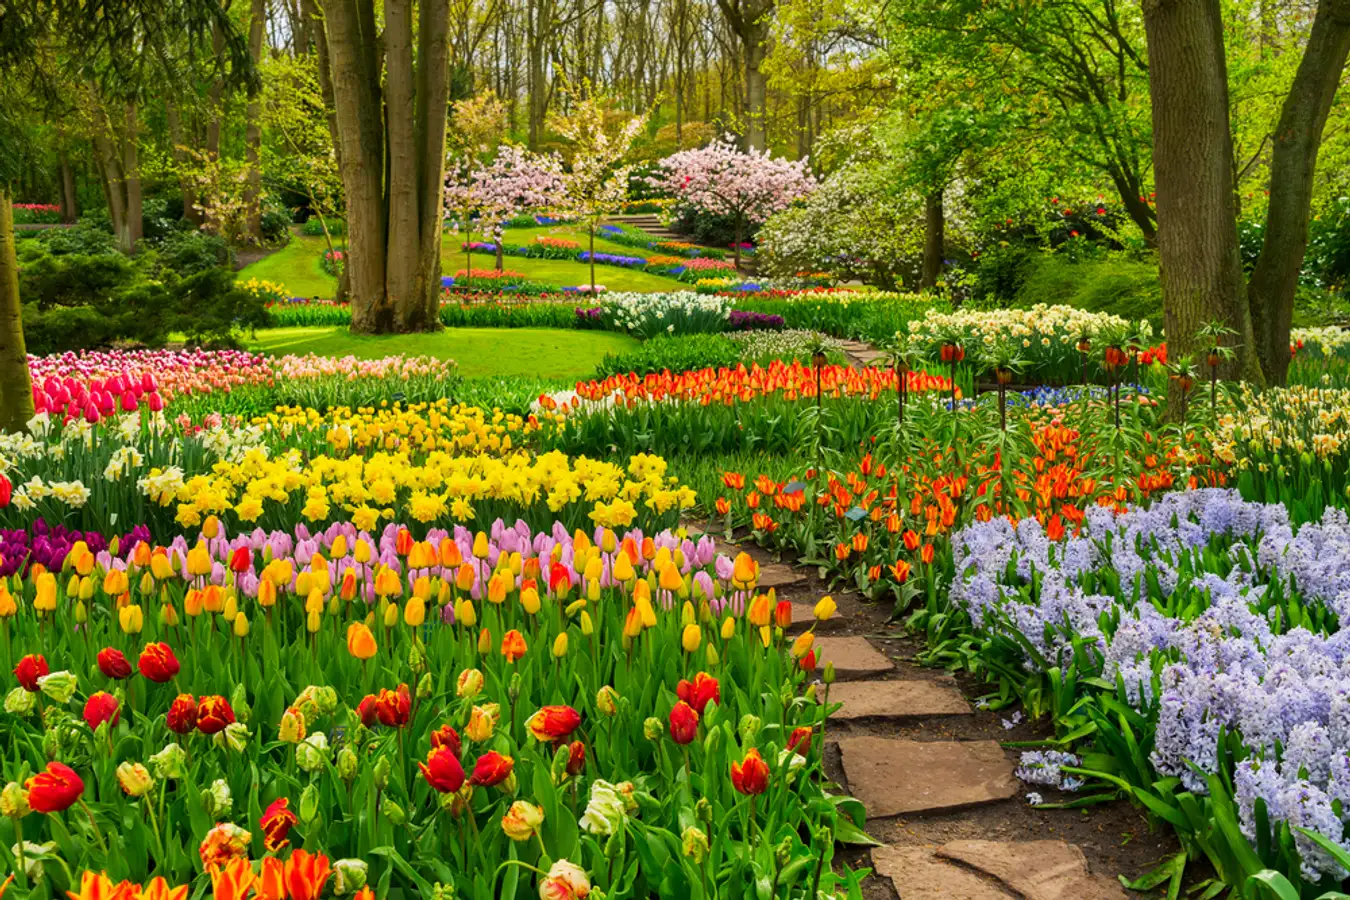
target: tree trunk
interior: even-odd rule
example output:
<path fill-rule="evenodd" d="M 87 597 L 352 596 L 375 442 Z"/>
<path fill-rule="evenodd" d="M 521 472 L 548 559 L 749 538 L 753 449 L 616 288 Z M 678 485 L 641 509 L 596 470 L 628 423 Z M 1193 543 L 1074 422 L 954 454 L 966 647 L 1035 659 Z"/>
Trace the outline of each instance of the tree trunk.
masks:
<path fill-rule="evenodd" d="M 419 154 L 417 194 L 419 255 L 414 303 L 420 303 L 423 311 L 415 326 L 425 330 L 440 329 L 441 261 L 444 220 L 445 145 L 447 121 L 446 112 L 449 99 L 449 7 L 445 3 L 424 2 L 419 5 L 416 134 Z"/>
<path fill-rule="evenodd" d="M 1350 0 L 1320 0 L 1296 76 L 1285 98 L 1274 137 L 1270 168 L 1269 199 L 1263 244 L 1248 284 L 1248 298 L 1259 360 L 1268 382 L 1284 384 L 1290 360 L 1290 334 L 1295 295 L 1307 245 L 1309 216 L 1317 161 L 1323 131 L 1350 51 Z"/>
<path fill-rule="evenodd" d="M 261 210 L 262 189 L 261 184 L 261 129 L 260 125 L 261 105 L 258 92 L 254 90 L 249 97 L 246 109 L 246 157 L 248 165 L 247 182 L 245 194 L 247 233 L 254 242 L 262 244 Z M 266 0 L 252 0 L 249 39 L 250 53 L 255 64 L 261 63 L 264 25 L 267 13 Z"/>
<path fill-rule="evenodd" d="M 744 215 L 738 211 L 735 218 L 733 253 L 733 262 L 735 270 L 739 273 L 741 261 L 741 245 L 743 240 L 744 224 Z"/>
<path fill-rule="evenodd" d="M 343 172 L 340 134 L 337 126 L 336 109 L 329 58 L 327 38 L 320 11 L 315 0 L 299 0 L 301 15 L 304 19 L 316 53 L 320 86 L 326 112 L 326 119 L 339 172 Z M 349 300 L 349 268 L 344 262 L 338 277 L 335 300 L 340 303 Z"/>
<path fill-rule="evenodd" d="M 925 238 L 921 277 L 919 286 L 921 290 L 931 290 L 935 288 L 942 271 L 944 259 L 945 229 L 945 214 L 943 202 L 943 189 L 937 189 L 925 196 Z"/>
<path fill-rule="evenodd" d="M 171 151 L 174 160 L 181 173 L 185 172 L 190 163 L 183 134 L 179 109 L 176 103 L 169 101 L 166 105 L 166 120 L 172 146 Z M 198 200 L 192 181 L 184 174 L 180 174 L 179 182 L 183 203 L 183 218 L 199 228 L 204 220 L 201 211 L 197 204 Z"/>
<path fill-rule="evenodd" d="M 380 120 L 379 73 L 368 65 L 370 56 L 363 42 L 376 40 L 374 33 L 364 34 L 357 0 L 336 0 L 326 4 L 324 22 L 327 34 L 344 191 L 346 196 L 349 252 L 345 260 L 352 314 L 352 330 L 358 333 L 376 333 L 390 330 L 392 319 L 385 290 L 386 256 L 386 216 L 382 190 L 384 138 Z"/>
<path fill-rule="evenodd" d="M 126 103 L 126 132 L 123 138 L 123 169 L 126 198 L 124 236 L 119 236 L 119 243 L 126 254 L 135 253 L 143 234 L 143 199 L 139 165 L 137 123 L 137 111 L 135 103 Z"/>
<path fill-rule="evenodd" d="M 409 313 L 413 306 L 419 255 L 418 235 L 417 152 L 415 141 L 412 36 L 412 0 L 385 0 L 386 92 L 386 118 L 388 133 L 388 244 L 386 254 L 385 289 L 394 314 L 394 330 L 401 332 L 410 330 Z"/>
<path fill-rule="evenodd" d="M 22 326 L 11 194 L 7 187 L 0 184 L 0 431 L 12 432 L 26 430 L 26 423 L 34 414 L 32 387 Z"/>
<path fill-rule="evenodd" d="M 757 22 L 746 31 L 745 44 L 745 126 L 744 143 L 747 150 L 763 150 L 767 147 L 766 124 L 766 78 L 761 69 L 767 53 L 765 45 L 768 29 L 767 23 Z"/>
<path fill-rule="evenodd" d="M 1246 377 L 1259 383 L 1262 377 L 1253 352 L 1252 321 L 1247 305 L 1238 245 L 1231 164 L 1232 150 L 1222 16 L 1218 0 L 1143 0 L 1149 59 L 1160 263 L 1165 325 L 1172 360 L 1198 352 L 1197 331 L 1208 322 L 1218 320 L 1237 332 L 1235 359 L 1220 372 L 1224 378 Z"/>
<path fill-rule="evenodd" d="M 61 185 L 61 221 L 68 224 L 73 223 L 78 219 L 78 205 L 74 172 L 70 164 L 65 140 L 63 135 L 59 148 L 59 154 Z"/>

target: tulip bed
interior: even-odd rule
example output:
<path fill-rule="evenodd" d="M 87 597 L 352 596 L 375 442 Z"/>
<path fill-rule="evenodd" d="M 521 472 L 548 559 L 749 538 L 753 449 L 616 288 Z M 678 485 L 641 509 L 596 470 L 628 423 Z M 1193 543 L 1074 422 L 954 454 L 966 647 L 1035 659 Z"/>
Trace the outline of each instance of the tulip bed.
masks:
<path fill-rule="evenodd" d="M 76 540 L 54 569 L 35 561 L 0 587 L 3 665 L 15 674 L 0 724 L 7 751 L 0 767 L 0 858 L 33 897 L 80 889 L 80 876 L 151 885 L 213 884 L 217 897 L 271 896 L 283 884 L 291 895 L 431 896 L 437 890 L 470 897 L 745 896 L 759 883 L 776 883 L 780 896 L 856 890 L 856 875 L 832 872 L 833 840 L 859 837 L 860 807 L 825 790 L 819 768 L 826 704 L 798 696 L 814 665 L 811 634 L 785 639 L 783 611 L 755 589 L 757 566 L 672 533 L 544 531 L 496 522 L 489 531 L 412 531 L 392 523 L 374 534 L 351 524 L 235 535 L 213 519 L 200 534 L 165 541 L 138 539 L 98 551 Z"/>

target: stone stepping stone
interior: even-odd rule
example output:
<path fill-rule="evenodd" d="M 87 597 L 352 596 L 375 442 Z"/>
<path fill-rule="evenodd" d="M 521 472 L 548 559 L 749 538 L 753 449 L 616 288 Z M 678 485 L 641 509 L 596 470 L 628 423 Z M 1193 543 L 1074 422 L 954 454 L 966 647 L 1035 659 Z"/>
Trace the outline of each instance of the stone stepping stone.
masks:
<path fill-rule="evenodd" d="M 844 681 L 861 679 L 889 673 L 894 669 L 893 663 L 864 637 L 854 636 L 822 636 L 814 640 L 818 669 L 822 669 L 827 661 L 833 663 L 837 679 Z"/>
<path fill-rule="evenodd" d="M 851 794 L 865 805 L 868 820 L 910 814 L 956 810 L 1014 798 L 1019 790 L 1013 766 L 996 741 L 922 742 L 863 736 L 838 740 L 844 771 Z"/>
<path fill-rule="evenodd" d="M 815 623 L 815 603 L 792 602 L 792 622 L 788 632 L 797 633 L 805 630 Z M 816 630 L 818 637 L 821 631 L 833 629 L 842 619 L 841 614 L 837 611 L 830 619 L 816 625 Z"/>
<path fill-rule="evenodd" d="M 1046 840 L 1019 842 L 1001 842 L 977 840 L 958 840 L 939 847 L 936 854 L 939 858 L 952 860 L 995 879 L 1015 896 L 1033 900 L 1126 900 L 1127 894 L 1117 880 L 1090 872 L 1086 857 L 1080 848 L 1060 841 Z"/>
<path fill-rule="evenodd" d="M 873 866 L 878 876 L 889 879 L 901 900 L 1010 900 L 1011 895 L 981 875 L 937 858 L 933 850 L 921 847 L 903 847 L 883 846 L 872 849 Z"/>
<path fill-rule="evenodd" d="M 870 718 L 901 719 L 913 719 L 974 714 L 971 707 L 953 681 L 945 680 L 914 680 L 862 681 L 832 685 L 829 695 L 830 702 L 844 705 L 830 716 L 837 720 L 850 720 Z"/>
<path fill-rule="evenodd" d="M 782 591 L 788 588 L 798 587 L 808 583 L 808 574 L 806 570 L 795 569 L 785 564 L 769 562 L 760 564 L 760 576 L 757 587 L 760 592 L 766 592 L 771 589 Z"/>

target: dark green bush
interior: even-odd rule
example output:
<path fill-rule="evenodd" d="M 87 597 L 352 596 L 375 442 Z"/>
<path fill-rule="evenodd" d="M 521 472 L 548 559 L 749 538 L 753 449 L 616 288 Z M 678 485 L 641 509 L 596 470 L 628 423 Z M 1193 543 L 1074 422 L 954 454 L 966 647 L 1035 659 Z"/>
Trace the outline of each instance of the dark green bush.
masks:
<path fill-rule="evenodd" d="M 261 218 L 262 239 L 267 245 L 285 244 L 289 239 L 289 230 L 292 220 L 290 212 L 285 207 L 270 205 L 263 210 Z"/>
<path fill-rule="evenodd" d="M 692 334 L 677 336 L 658 336 L 645 341 L 636 349 L 618 354 L 607 354 L 597 368 L 595 378 L 601 379 L 617 374 L 632 372 L 642 375 L 664 371 L 679 372 L 710 367 L 735 366 L 740 360 L 740 348 L 735 342 L 720 334 Z"/>
<path fill-rule="evenodd" d="M 169 269 L 182 276 L 194 275 L 216 268 L 233 266 L 233 253 L 224 238 L 199 230 L 191 229 L 170 232 L 154 245 L 158 265 Z"/>
<path fill-rule="evenodd" d="M 1147 319 L 1152 325 L 1156 334 L 1162 334 L 1162 295 L 1156 260 L 1135 261 L 1114 254 L 1100 260 L 1070 262 L 1057 254 L 1038 254 L 1028 266 L 1012 305 L 1026 307 L 1039 303 L 1068 305 L 1094 312 L 1106 312 L 1131 320 Z"/>
<path fill-rule="evenodd" d="M 301 226 L 301 233 L 306 236 L 323 236 L 325 224 L 330 235 L 335 237 L 344 234 L 345 225 L 342 219 L 330 217 L 321 222 L 318 216 L 311 215 Z"/>

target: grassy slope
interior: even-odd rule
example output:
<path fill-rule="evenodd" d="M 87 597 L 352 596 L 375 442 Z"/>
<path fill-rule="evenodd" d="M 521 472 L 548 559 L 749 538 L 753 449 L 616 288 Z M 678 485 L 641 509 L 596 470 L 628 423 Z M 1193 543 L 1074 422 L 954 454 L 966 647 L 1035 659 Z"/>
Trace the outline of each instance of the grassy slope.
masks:
<path fill-rule="evenodd" d="M 464 376 L 528 375 L 541 377 L 574 379 L 590 375 L 606 353 L 628 351 L 639 345 L 635 339 L 617 333 L 582 330 L 456 328 L 430 334 L 396 335 L 373 337 L 352 335 L 345 327 L 269 328 L 247 342 L 250 350 L 280 354 L 353 355 L 360 358 L 379 358 L 393 354 L 424 355 L 455 360 Z"/>
<path fill-rule="evenodd" d="M 297 236 L 286 247 L 244 268 L 239 274 L 240 281 L 257 278 L 283 285 L 291 296 L 316 297 L 330 300 L 335 294 L 336 280 L 323 271 L 319 262 L 326 246 L 322 237 Z M 561 287 L 590 284 L 589 266 L 581 263 L 563 260 L 526 259 L 508 256 L 504 264 L 507 269 L 522 273 L 532 280 Z M 655 292 L 681 290 L 685 286 L 673 279 L 612 266 L 596 266 L 596 282 L 612 290 Z M 548 235 L 577 240 L 584 249 L 587 245 L 584 231 L 574 226 L 550 226 L 506 231 L 507 246 L 532 243 L 538 235 Z M 442 268 L 448 274 L 464 268 L 465 256 L 459 249 L 463 241 L 463 234 L 446 233 L 442 247 Z M 596 238 L 596 252 L 642 256 L 642 251 Z M 493 268 L 496 264 L 490 255 L 473 255 L 474 268 Z M 482 234 L 474 234 L 474 240 L 485 240 Z"/>

